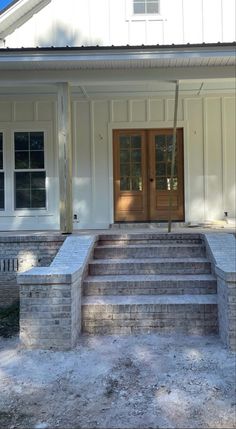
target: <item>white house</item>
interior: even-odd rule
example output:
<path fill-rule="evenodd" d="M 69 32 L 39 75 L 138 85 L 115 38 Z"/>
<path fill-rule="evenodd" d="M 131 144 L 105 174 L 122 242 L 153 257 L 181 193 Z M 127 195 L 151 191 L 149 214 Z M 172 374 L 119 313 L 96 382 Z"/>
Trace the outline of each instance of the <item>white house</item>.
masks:
<path fill-rule="evenodd" d="M 177 139 L 176 164 L 173 172 L 172 219 L 182 222 L 200 222 L 223 219 L 225 211 L 230 218 L 235 218 L 235 176 L 235 0 L 99 0 L 20 0 L 12 2 L 0 15 L 0 230 L 31 229 L 35 230 L 60 229 L 65 232 L 83 228 L 107 228 L 116 221 L 166 221 L 168 217 L 171 169 L 171 153 L 173 141 L 174 112 L 177 112 Z M 175 95 L 179 94 L 177 111 L 175 107 Z"/>

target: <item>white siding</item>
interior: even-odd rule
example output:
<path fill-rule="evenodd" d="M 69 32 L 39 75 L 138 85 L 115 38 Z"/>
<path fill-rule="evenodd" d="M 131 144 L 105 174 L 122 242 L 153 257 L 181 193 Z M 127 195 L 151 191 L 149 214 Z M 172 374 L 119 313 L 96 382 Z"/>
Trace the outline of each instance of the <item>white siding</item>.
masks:
<path fill-rule="evenodd" d="M 157 16 L 132 16 L 132 0 L 67 0 L 65 5 L 65 0 L 53 0 L 49 4 L 6 38 L 6 46 L 13 47 L 32 46 L 61 46 L 100 45 L 153 44 L 219 42 L 231 42 L 235 40 L 235 0 L 161 0 L 161 14 Z"/>
<path fill-rule="evenodd" d="M 55 139 L 55 100 L 46 98 L 29 96 L 31 97 L 16 97 L 14 101 L 0 98 L 0 130 L 3 134 L 4 164 L 5 178 L 5 211 L 0 210 L 0 230 L 22 230 L 59 229 L 59 214 L 58 210 L 59 204 L 58 174 L 57 167 L 57 147 Z M 47 175 L 47 210 L 14 210 L 14 131 L 45 131 L 45 164 Z"/>
<path fill-rule="evenodd" d="M 185 199 L 185 221 L 199 222 L 223 219 L 225 210 L 231 218 L 235 216 L 235 98 L 227 96 L 207 97 L 180 98 L 179 125 L 184 128 Z M 112 141 L 112 129 L 119 128 L 168 128 L 173 126 L 173 99 L 161 98 L 145 98 L 133 100 L 129 99 L 121 100 L 100 100 L 85 102 L 79 101 L 75 102 L 78 121 L 78 135 L 75 143 L 77 155 L 76 186 L 74 192 L 74 200 L 79 212 L 79 223 L 75 227 L 88 227 L 97 228 L 106 227 L 113 222 Z"/>

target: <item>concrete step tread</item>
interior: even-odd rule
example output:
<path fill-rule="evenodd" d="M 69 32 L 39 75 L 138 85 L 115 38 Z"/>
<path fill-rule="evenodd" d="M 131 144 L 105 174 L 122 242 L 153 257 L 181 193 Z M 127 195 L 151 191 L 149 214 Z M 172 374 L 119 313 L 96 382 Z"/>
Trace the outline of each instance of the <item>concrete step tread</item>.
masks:
<path fill-rule="evenodd" d="M 206 295 L 189 295 L 185 294 L 186 295 L 136 295 L 114 296 L 109 295 L 103 296 L 88 296 L 82 298 L 82 305 L 86 306 L 89 305 L 142 305 L 147 304 L 160 305 L 187 305 L 191 304 L 196 305 L 217 305 L 217 296 L 212 294 Z"/>
<path fill-rule="evenodd" d="M 173 233 L 161 233 L 150 231 L 141 232 L 141 233 L 136 231 L 132 231 L 132 233 L 119 233 L 121 232 L 106 234 L 100 234 L 99 240 L 112 240 L 143 239 L 149 239 L 147 240 L 155 239 L 159 239 L 169 241 L 179 239 L 187 240 L 188 239 L 202 239 L 202 234 L 198 233 L 177 233 L 179 232 Z"/>
<path fill-rule="evenodd" d="M 94 249 L 108 249 L 125 248 L 123 249 L 132 248 L 130 249 L 137 248 L 177 248 L 199 248 L 199 247 L 203 249 L 205 248 L 205 246 L 199 243 L 200 244 L 191 244 L 193 243 L 181 244 L 175 243 L 151 244 L 147 243 L 143 244 L 139 243 L 133 244 L 125 244 L 121 243 L 113 244 L 104 244 L 98 243 L 97 247 Z"/>
<path fill-rule="evenodd" d="M 158 274 L 160 275 L 151 274 L 149 275 L 141 274 L 139 275 L 109 275 L 87 276 L 84 281 L 84 284 L 102 282 L 107 283 L 112 282 L 140 282 L 166 282 L 164 281 L 182 282 L 197 281 L 195 282 L 208 281 L 212 281 L 216 282 L 216 278 L 211 274 Z"/>
<path fill-rule="evenodd" d="M 162 263 L 210 263 L 207 258 L 201 257 L 187 257 L 183 258 L 135 258 L 129 259 L 131 258 L 119 259 L 97 259 L 90 260 L 89 264 L 96 265 L 102 265 L 109 264 L 113 265 L 118 264 L 140 264 L 147 263 L 145 264 Z"/>

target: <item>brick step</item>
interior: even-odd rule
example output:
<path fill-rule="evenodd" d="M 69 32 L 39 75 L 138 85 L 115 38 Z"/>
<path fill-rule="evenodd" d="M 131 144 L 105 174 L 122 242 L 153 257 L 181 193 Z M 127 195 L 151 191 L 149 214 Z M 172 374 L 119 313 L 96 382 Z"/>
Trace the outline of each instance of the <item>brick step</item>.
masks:
<path fill-rule="evenodd" d="M 174 275 L 137 275 L 89 276 L 84 280 L 83 291 L 84 296 L 101 295 L 149 295 L 175 294 L 179 295 L 184 294 L 212 294 L 216 293 L 216 279 L 211 274 L 187 275 Z"/>
<path fill-rule="evenodd" d="M 204 258 L 151 258 L 141 259 L 103 259 L 90 261 L 89 266 L 89 275 L 112 275 L 129 274 L 127 275 L 136 274 L 191 274 L 206 274 L 211 272 L 211 263 Z"/>
<path fill-rule="evenodd" d="M 99 245 L 118 244 L 178 244 L 202 244 L 202 239 L 200 234 L 180 234 L 174 233 L 176 234 L 154 233 L 129 233 L 125 234 L 108 234 L 100 235 L 99 241 Z"/>
<path fill-rule="evenodd" d="M 138 296 L 102 296 L 84 297 L 82 301 L 82 329 L 84 333 L 91 334 L 121 334 L 159 332 L 168 332 L 196 334 L 204 334 L 217 333 L 217 297 L 214 295 L 177 295 L 161 296 L 140 295 Z"/>
<path fill-rule="evenodd" d="M 101 245 L 97 246 L 94 250 L 94 259 L 123 258 L 142 258 L 167 257 L 171 258 L 188 257 L 205 257 L 205 247 L 200 244 L 157 244 L 129 244 L 125 245 L 119 244 Z"/>

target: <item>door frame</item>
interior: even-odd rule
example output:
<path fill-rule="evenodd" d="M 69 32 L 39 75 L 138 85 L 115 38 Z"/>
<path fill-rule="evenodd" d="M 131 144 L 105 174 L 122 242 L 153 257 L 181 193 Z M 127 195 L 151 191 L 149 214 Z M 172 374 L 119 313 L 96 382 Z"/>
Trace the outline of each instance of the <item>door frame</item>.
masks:
<path fill-rule="evenodd" d="M 144 130 L 159 129 L 173 129 L 173 121 L 152 121 L 150 124 L 150 121 L 146 121 L 142 122 L 108 122 L 108 165 L 109 187 L 109 220 L 110 224 L 114 224 L 114 188 L 113 179 L 114 175 L 113 166 L 113 131 L 122 129 L 125 130 L 131 130 L 140 129 Z M 183 157 L 184 167 L 183 172 L 184 186 L 183 190 L 184 194 L 184 201 L 183 205 L 184 213 L 184 221 L 189 218 L 189 191 L 188 187 L 189 179 L 189 173 L 187 160 L 188 158 L 188 125 L 187 121 L 177 121 L 177 128 L 183 128 Z"/>

